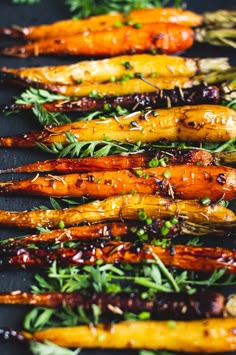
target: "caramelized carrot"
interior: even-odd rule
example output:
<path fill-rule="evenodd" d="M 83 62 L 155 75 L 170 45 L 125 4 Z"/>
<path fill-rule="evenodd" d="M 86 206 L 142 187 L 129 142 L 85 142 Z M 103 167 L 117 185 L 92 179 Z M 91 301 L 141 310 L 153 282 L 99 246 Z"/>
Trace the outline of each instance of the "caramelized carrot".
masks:
<path fill-rule="evenodd" d="M 143 93 L 139 93 L 121 96 L 114 96 L 92 97 L 90 96 L 78 98 L 69 98 L 46 103 L 42 105 L 47 111 L 66 112 L 83 112 L 100 110 L 98 111 L 104 111 L 104 106 L 110 110 L 116 111 L 118 107 L 126 108 L 133 112 L 136 110 L 146 110 L 147 108 L 169 108 L 173 106 L 182 106 L 187 104 L 189 105 L 218 104 L 225 96 L 221 91 L 221 89 L 217 86 L 201 84 L 202 85 L 195 85 L 189 88 L 183 88 L 177 87 L 171 90 L 165 89 L 158 89 L 154 92 Z M 32 109 L 34 105 L 32 104 L 21 104 L 16 103 L 8 105 L 0 105 L 0 112 L 27 110 Z"/>
<path fill-rule="evenodd" d="M 152 23 L 156 22 L 163 23 L 171 23 L 184 25 L 194 27 L 200 25 L 203 20 L 202 16 L 190 11 L 174 8 L 155 8 L 151 9 L 140 9 L 131 11 L 127 16 L 120 13 L 113 13 L 105 15 L 94 16 L 89 18 L 80 20 L 76 19 L 70 20 L 60 21 L 50 24 L 27 27 L 20 28 L 18 25 L 10 28 L 1 28 L 0 33 L 12 37 L 24 37 L 24 38 L 36 40 L 44 38 L 58 37 L 58 33 L 63 33 L 63 36 L 68 36 L 89 31 L 103 31 L 109 29 L 115 28 L 116 24 L 129 23 L 134 25 L 137 23 Z"/>
<path fill-rule="evenodd" d="M 50 292 L 37 294 L 15 291 L 10 293 L 0 294 L 0 304 L 11 304 L 28 305 L 57 308 L 65 304 L 71 307 L 83 307 L 83 309 L 90 310 L 94 304 L 98 305 L 103 313 L 109 313 L 122 314 L 125 312 L 132 312 L 137 313 L 146 311 L 150 313 L 152 318 L 159 319 L 183 319 L 204 318 L 222 316 L 224 309 L 224 305 L 226 301 L 224 295 L 213 291 L 208 290 L 196 292 L 192 295 L 182 292 L 158 292 L 153 300 L 144 300 L 136 293 L 126 294 L 128 293 L 90 293 L 86 296 L 78 291 L 68 293 Z"/>
<path fill-rule="evenodd" d="M 0 173 L 13 172 L 41 172 L 52 171 L 62 173 L 66 173 L 87 172 L 111 170 L 149 167 L 153 163 L 157 165 L 159 164 L 163 164 L 167 166 L 171 165 L 180 164 L 194 165 L 203 166 L 212 165 L 215 159 L 218 163 L 222 160 L 227 159 L 227 154 L 223 154 L 218 153 L 216 157 L 206 150 L 200 149 L 151 149 L 145 152 L 141 153 L 117 155 L 112 155 L 104 157 L 68 158 L 61 158 L 36 162 L 22 166 L 17 167 L 4 170 L 0 170 Z M 233 158 L 232 156 L 230 162 Z"/>
<path fill-rule="evenodd" d="M 0 210 L 0 225 L 24 228 L 35 228 L 39 226 L 57 227 L 62 220 L 65 226 L 80 224 L 86 221 L 91 223 L 115 220 L 138 220 L 140 211 L 142 210 L 153 219 L 158 218 L 169 218 L 174 216 L 183 218 L 191 222 L 204 224 L 215 223 L 221 223 L 223 219 L 227 223 L 236 222 L 236 218 L 233 211 L 218 204 L 203 205 L 199 202 L 195 200 L 174 200 L 154 195 L 143 195 L 137 194 L 131 195 L 114 196 L 101 201 L 99 200 L 82 205 L 77 207 L 59 210 L 38 210 L 18 212 Z"/>
<path fill-rule="evenodd" d="M 191 199 L 208 197 L 212 200 L 217 200 L 223 197 L 228 201 L 236 197 L 236 169 L 229 167 L 217 166 L 205 167 L 181 165 L 179 166 L 161 167 L 144 169 L 120 170 L 75 174 L 58 175 L 47 175 L 43 177 L 36 176 L 35 178 L 31 179 L 0 182 L 0 195 L 5 195 L 14 193 L 60 197 L 70 196 L 79 197 L 86 195 L 92 198 L 105 198 L 111 196 L 122 194 L 128 194 L 133 192 L 145 194 L 159 194 L 163 196 L 168 196 L 185 199 Z"/>
<path fill-rule="evenodd" d="M 24 337 L 29 340 L 42 341 L 48 340 L 62 346 L 74 348 L 82 347 L 87 348 L 128 349 L 132 348 L 137 349 L 156 349 L 200 353 L 232 351 L 236 350 L 235 318 L 226 318 L 224 319 L 216 318 L 211 319 L 184 321 L 176 321 L 173 324 L 167 321 L 129 321 L 113 324 L 109 327 L 103 324 L 95 326 L 91 329 L 89 325 L 73 327 L 50 328 L 45 330 L 42 330 L 32 334 L 21 331 L 18 337 Z M 13 334 L 14 338 L 18 334 Z M 7 335 L 10 335 L 8 330 Z"/>
<path fill-rule="evenodd" d="M 105 136 L 112 140 L 137 143 L 137 141 L 148 142 L 154 142 L 160 140 L 179 141 L 198 141 L 219 142 L 226 141 L 236 136 L 236 112 L 228 107 L 213 105 L 197 105 L 193 106 L 175 107 L 167 109 L 150 110 L 146 112 L 138 112 L 128 115 L 119 117 L 119 119 L 109 118 L 103 121 L 96 119 L 89 121 L 75 122 L 55 127 L 48 127 L 41 132 L 0 138 L 0 146 L 34 147 L 38 143 L 43 143 L 47 145 L 58 142 L 64 145 L 68 144 L 65 132 L 69 132 L 74 135 L 80 141 L 103 141 Z"/>
<path fill-rule="evenodd" d="M 21 267 L 25 268 L 46 267 L 50 266 L 55 260 L 58 265 L 64 266 L 77 265 L 95 265 L 100 259 L 105 263 L 139 263 L 144 260 L 155 260 L 155 256 L 161 259 L 166 266 L 173 266 L 178 268 L 200 272 L 212 272 L 218 269 L 225 268 L 228 273 L 236 273 L 236 257 L 235 250 L 231 250 L 222 248 L 200 247 L 184 245 L 175 245 L 173 250 L 165 249 L 160 246 L 154 246 L 150 244 L 140 244 L 140 242 L 136 244 L 128 242 L 110 242 L 106 244 L 93 243 L 88 249 L 88 243 L 82 244 L 76 248 L 58 248 L 49 251 L 44 249 L 26 248 L 21 249 L 13 248 L 6 248 L 2 247 L 0 250 L 0 269 L 12 269 Z"/>
<path fill-rule="evenodd" d="M 125 26 L 111 30 L 87 33 L 86 35 L 82 34 L 66 37 L 56 37 L 52 39 L 46 39 L 20 46 L 14 46 L 2 49 L 0 53 L 4 55 L 22 57 L 37 56 L 41 54 L 62 54 L 92 56 L 113 56 L 121 54 L 140 53 L 147 52 L 154 49 L 166 54 L 172 54 L 187 49 L 193 44 L 194 38 L 194 33 L 192 29 L 186 26 L 166 23 L 152 23 L 150 24 L 143 24 L 141 28 L 137 28 Z"/>
<path fill-rule="evenodd" d="M 198 74 L 205 74 L 212 71 L 222 71 L 230 68 L 227 58 L 207 58 L 203 59 L 195 58 L 186 58 L 174 56 L 143 54 L 136 54 L 113 57 L 100 60 L 82 61 L 74 64 L 58 66 L 53 66 L 18 68 L 14 69 L 4 67 L 0 72 L 0 79 L 6 81 L 22 82 L 22 85 L 28 86 L 37 83 L 55 85 L 76 85 L 80 86 L 82 84 L 111 82 L 109 80 L 118 80 L 123 78 L 127 75 L 131 77 L 141 73 L 145 77 L 156 76 L 159 78 L 188 77 L 192 77 Z"/>

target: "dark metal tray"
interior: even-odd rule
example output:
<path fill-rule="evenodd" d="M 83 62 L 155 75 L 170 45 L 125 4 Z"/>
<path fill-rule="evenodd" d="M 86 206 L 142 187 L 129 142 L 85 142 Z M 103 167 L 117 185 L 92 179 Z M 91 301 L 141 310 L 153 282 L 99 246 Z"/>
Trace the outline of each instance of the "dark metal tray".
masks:
<path fill-rule="evenodd" d="M 0 3 L 0 26 L 8 26 L 12 24 L 17 24 L 23 26 L 35 24 L 46 23 L 70 17 L 68 10 L 62 0 L 41 0 L 40 4 L 30 6 L 26 5 L 17 6 L 11 4 L 11 0 L 2 0 Z M 6 149 L 0 148 L 0 169 L 16 166 L 39 160 L 50 158 L 47 154 L 35 150 L 17 149 Z M 1 135 L 16 134 L 40 129 L 38 124 L 33 118 L 30 113 L 21 113 L 8 117 L 1 114 L 0 121 L 0 129 Z M 29 289 L 33 281 L 33 273 L 20 270 L 16 271 L 0 272 L 0 292 L 7 292 L 18 289 L 25 290 Z M 80 58 L 56 57 L 44 57 L 23 59 L 0 57 L 0 67 L 4 66 L 13 67 L 62 64 L 76 62 Z M 185 56 L 202 57 L 226 56 L 231 58 L 232 64 L 236 65 L 235 58 L 235 52 L 233 49 L 196 44 L 191 49 L 184 53 Z M 0 326 L 7 326 L 21 329 L 24 316 L 28 309 L 17 306 L 0 306 Z M 0 209 L 17 210 L 29 209 L 40 204 L 45 203 L 45 199 L 32 197 L 15 197 L 0 197 Z M 201 13 L 207 11 L 212 11 L 222 8 L 231 9 L 234 4 L 234 0 L 219 0 L 200 2 L 193 0 L 187 0 L 188 9 Z M 22 345 L 12 343 L 10 344 L 0 344 L 0 355 L 27 355 L 31 353 Z M 20 92 L 15 89 L 0 86 L 0 103 L 10 102 L 13 96 Z M 137 354 L 137 352 L 127 351 L 108 351 L 84 350 L 82 354 L 93 355 L 112 354 L 116 355 L 121 354 Z M 21 231 L 0 228 L 0 237 L 23 235 L 26 231 Z M 231 247 L 236 247 L 235 241 L 223 240 L 224 246 Z M 1 38 L 0 46 L 2 47 L 6 43 L 14 43 L 14 40 L 6 40 Z M 226 293 L 236 292 L 236 288 L 227 288 Z M 14 178 L 9 175 L 7 176 L 0 176 L 1 180 Z M 223 245 L 220 240 L 216 239 L 213 245 Z"/>

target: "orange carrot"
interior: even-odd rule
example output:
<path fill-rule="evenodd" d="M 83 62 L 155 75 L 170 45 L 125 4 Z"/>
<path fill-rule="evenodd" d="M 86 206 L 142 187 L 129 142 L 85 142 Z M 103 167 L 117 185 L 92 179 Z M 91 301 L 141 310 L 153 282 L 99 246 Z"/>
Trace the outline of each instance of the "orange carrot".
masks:
<path fill-rule="evenodd" d="M 14 193 L 60 197 L 67 196 L 73 196 L 77 197 L 86 195 L 92 198 L 105 198 L 111 196 L 122 194 L 136 193 L 147 194 L 159 194 L 163 196 L 168 196 L 185 199 L 203 198 L 207 197 L 212 200 L 217 200 L 222 198 L 229 200 L 236 197 L 236 170 L 230 167 L 218 166 L 203 167 L 186 165 L 181 165 L 177 166 L 163 167 L 141 169 L 108 171 L 88 173 L 60 175 L 47 175 L 43 177 L 37 176 L 31 179 L 0 182 L 0 195 L 4 195 Z"/>
<path fill-rule="evenodd" d="M 13 37 L 22 37 L 35 40 L 46 38 L 58 37 L 58 33 L 63 33 L 63 36 L 68 36 L 89 31 L 102 31 L 120 26 L 126 23 L 130 23 L 130 25 L 138 23 L 144 24 L 145 23 L 152 23 L 156 22 L 163 23 L 170 23 L 179 24 L 192 27 L 199 26 L 203 20 L 202 16 L 190 11 L 174 8 L 154 8 L 150 9 L 139 9 L 131 11 L 127 16 L 120 13 L 113 13 L 90 17 L 86 19 L 77 19 L 60 21 L 50 24 L 41 25 L 21 28 L 14 26 L 10 28 L 0 28 L 0 34 L 7 35 Z"/>
<path fill-rule="evenodd" d="M 94 32 L 66 37 L 58 37 L 51 39 L 46 39 L 20 46 L 15 46 L 7 48 L 3 48 L 0 53 L 5 55 L 21 57 L 37 56 L 41 54 L 62 54 L 92 56 L 113 56 L 121 54 L 142 53 L 154 50 L 158 50 L 162 53 L 171 54 L 187 49 L 193 44 L 194 38 L 194 33 L 192 29 L 186 26 L 164 23 L 143 24 L 141 29 L 128 26 L 113 29 L 113 30 Z"/>

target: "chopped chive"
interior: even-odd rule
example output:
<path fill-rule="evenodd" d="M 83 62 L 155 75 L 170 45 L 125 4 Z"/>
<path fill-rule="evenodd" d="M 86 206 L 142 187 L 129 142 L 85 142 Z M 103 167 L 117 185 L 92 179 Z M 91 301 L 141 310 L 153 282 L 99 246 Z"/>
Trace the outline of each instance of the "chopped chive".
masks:
<path fill-rule="evenodd" d="M 146 218 L 146 223 L 147 225 L 151 225 L 152 223 L 153 222 L 151 217 L 147 217 L 149 218 Z"/>
<path fill-rule="evenodd" d="M 169 221 L 165 221 L 165 226 L 170 229 L 172 227 L 172 223 Z"/>
<path fill-rule="evenodd" d="M 131 233 L 136 233 L 137 232 L 137 228 L 135 227 L 131 227 L 130 230 Z"/>
<path fill-rule="evenodd" d="M 64 221 L 60 220 L 58 224 L 58 227 L 61 229 L 65 228 L 65 224 Z"/>
<path fill-rule="evenodd" d="M 148 167 L 153 168 L 158 166 L 159 164 L 159 160 L 155 157 L 148 162 Z"/>
<path fill-rule="evenodd" d="M 140 23 L 136 23 L 132 26 L 137 29 L 138 29 L 142 28 L 142 24 Z"/>
<path fill-rule="evenodd" d="M 170 231 L 168 227 L 164 226 L 161 228 L 161 234 L 162 236 L 166 236 Z"/>
<path fill-rule="evenodd" d="M 169 320 L 168 323 L 167 322 L 169 328 L 171 329 L 175 329 L 176 327 L 176 322 L 172 320 Z"/>
<path fill-rule="evenodd" d="M 163 176 L 168 179 L 169 179 L 171 175 L 169 171 L 167 169 L 165 172 L 164 170 Z"/>
<path fill-rule="evenodd" d="M 153 116 L 156 117 L 160 114 L 156 111 L 153 111 Z"/>
<path fill-rule="evenodd" d="M 123 26 L 123 23 L 122 22 L 118 22 L 118 21 L 114 23 L 113 26 L 118 28 Z"/>
<path fill-rule="evenodd" d="M 203 197 L 205 198 L 201 198 L 200 201 L 202 205 L 206 206 L 210 204 L 211 202 L 210 198 L 208 197 Z"/>
<path fill-rule="evenodd" d="M 156 72 L 152 72 L 150 75 L 151 78 L 156 78 L 157 77 L 157 73 Z"/>
<path fill-rule="evenodd" d="M 111 108 L 109 104 L 107 103 L 103 105 L 105 106 L 103 107 L 105 111 L 110 111 Z"/>
<path fill-rule="evenodd" d="M 175 217 L 174 216 L 171 220 L 171 223 L 175 225 L 178 223 L 178 219 Z"/>
<path fill-rule="evenodd" d="M 139 220 L 144 221 L 148 218 L 147 217 L 146 213 L 142 210 L 141 210 L 138 212 Z"/>
<path fill-rule="evenodd" d="M 138 318 L 141 320 L 149 320 L 151 316 L 150 312 L 146 311 L 144 311 L 138 314 Z"/>

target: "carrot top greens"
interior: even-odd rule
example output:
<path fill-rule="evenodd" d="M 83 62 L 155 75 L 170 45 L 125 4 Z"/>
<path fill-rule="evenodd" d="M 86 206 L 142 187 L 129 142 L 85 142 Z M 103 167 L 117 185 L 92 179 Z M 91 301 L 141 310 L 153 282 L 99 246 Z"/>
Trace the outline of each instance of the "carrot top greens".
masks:
<path fill-rule="evenodd" d="M 166 6 L 171 2 L 168 0 L 63 0 L 68 7 L 70 12 L 74 14 L 78 18 L 82 18 L 100 14 L 112 12 L 112 11 L 119 12 L 127 13 L 134 9 L 150 8 L 155 7 L 162 7 Z M 41 0 L 12 0 L 12 3 L 15 4 L 29 5 L 39 3 Z M 173 7 L 182 7 L 182 0 L 173 0 Z"/>

